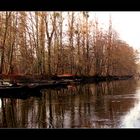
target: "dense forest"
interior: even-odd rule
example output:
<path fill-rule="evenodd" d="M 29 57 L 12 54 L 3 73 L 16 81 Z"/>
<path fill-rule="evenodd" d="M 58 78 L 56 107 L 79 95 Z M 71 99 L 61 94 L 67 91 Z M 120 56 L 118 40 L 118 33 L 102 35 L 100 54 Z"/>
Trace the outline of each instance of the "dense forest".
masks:
<path fill-rule="evenodd" d="M 0 13 L 0 74 L 7 75 L 11 74 L 24 75 L 45 75 L 50 76 L 58 74 L 63 74 L 67 73 L 79 75 L 90 76 L 120 76 L 131 75 L 135 74 L 136 70 L 137 51 L 135 50 L 119 37 L 119 34 L 114 30 L 112 26 L 112 21 L 110 17 L 108 20 L 108 25 L 107 29 L 103 29 L 100 25 L 96 16 L 91 16 L 92 12 L 60 12 L 55 11 L 50 12 L 40 11 L 31 12 L 19 11 L 4 11 Z"/>

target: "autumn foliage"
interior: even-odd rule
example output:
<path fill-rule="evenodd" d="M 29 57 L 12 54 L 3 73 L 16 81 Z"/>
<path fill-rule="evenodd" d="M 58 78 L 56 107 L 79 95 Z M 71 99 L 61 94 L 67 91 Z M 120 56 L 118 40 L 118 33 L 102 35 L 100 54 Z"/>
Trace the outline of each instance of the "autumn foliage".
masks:
<path fill-rule="evenodd" d="M 137 52 L 130 46 L 125 41 L 121 40 L 117 32 L 113 28 L 111 19 L 109 19 L 109 24 L 107 29 L 102 29 L 99 23 L 97 18 L 89 12 L 41 12 L 43 11 L 29 12 L 22 11 L 18 12 L 14 11 L 4 11 L 0 13 L 0 72 L 4 78 L 11 77 L 16 79 L 25 77 L 34 77 L 41 76 L 45 78 L 54 75 L 61 75 L 66 73 L 71 74 L 77 75 L 94 76 L 113 76 L 134 75 L 136 71 Z"/>

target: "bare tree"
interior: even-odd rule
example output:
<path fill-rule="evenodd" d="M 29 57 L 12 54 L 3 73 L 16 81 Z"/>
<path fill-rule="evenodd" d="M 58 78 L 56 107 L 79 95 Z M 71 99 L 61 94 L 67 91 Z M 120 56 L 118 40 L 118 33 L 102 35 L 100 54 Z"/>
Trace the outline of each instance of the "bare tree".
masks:
<path fill-rule="evenodd" d="M 8 26 L 10 15 L 11 17 L 11 12 L 7 12 L 6 10 L 5 15 L 5 23 L 4 30 L 5 28 L 2 42 L 2 46 L 3 48 L 1 50 L 1 61 L 0 74 L 4 73 L 3 72 L 4 64 L 4 56 L 5 50 L 4 52 L 6 40 L 8 30 Z"/>

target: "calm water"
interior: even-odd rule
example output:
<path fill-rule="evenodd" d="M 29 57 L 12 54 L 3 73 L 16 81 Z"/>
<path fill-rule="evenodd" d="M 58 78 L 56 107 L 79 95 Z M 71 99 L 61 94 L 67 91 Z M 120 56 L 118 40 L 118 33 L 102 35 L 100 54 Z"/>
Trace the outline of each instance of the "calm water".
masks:
<path fill-rule="evenodd" d="M 140 81 L 127 80 L 123 81 L 104 82 L 97 84 L 73 85 L 65 89 L 51 90 L 42 90 L 41 93 L 37 93 L 26 96 L 21 94 L 18 97 L 16 94 L 12 93 L 14 96 L 7 95 L 3 96 L 0 93 L 0 127 L 3 128 L 140 128 Z"/>

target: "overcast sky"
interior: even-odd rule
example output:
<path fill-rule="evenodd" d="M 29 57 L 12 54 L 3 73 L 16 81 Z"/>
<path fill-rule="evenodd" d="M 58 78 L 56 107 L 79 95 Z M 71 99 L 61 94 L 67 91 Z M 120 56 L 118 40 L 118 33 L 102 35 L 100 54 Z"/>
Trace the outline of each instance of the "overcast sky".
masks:
<path fill-rule="evenodd" d="M 114 29 L 119 33 L 121 39 L 127 42 L 128 44 L 136 49 L 139 49 L 140 51 L 140 12 L 110 12 L 104 11 L 106 12 L 90 12 L 94 14 L 94 16 L 98 17 L 99 23 L 100 24 L 104 24 L 105 26 L 108 25 L 109 21 L 109 16 L 111 16 L 112 20 L 112 24 Z"/>

